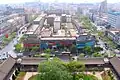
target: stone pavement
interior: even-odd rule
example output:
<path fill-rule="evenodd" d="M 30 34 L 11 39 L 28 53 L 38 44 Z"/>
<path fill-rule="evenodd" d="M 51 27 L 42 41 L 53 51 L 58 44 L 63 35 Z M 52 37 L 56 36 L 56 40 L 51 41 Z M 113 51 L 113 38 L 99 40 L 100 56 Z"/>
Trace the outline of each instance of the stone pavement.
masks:
<path fill-rule="evenodd" d="M 27 72 L 24 78 L 24 80 L 27 80 L 34 75 L 38 74 L 38 72 Z"/>

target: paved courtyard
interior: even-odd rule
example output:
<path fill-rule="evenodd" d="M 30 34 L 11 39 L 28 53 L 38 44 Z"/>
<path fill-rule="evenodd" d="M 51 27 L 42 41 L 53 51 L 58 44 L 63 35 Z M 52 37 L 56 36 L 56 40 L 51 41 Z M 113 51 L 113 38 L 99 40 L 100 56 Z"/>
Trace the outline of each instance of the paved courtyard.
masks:
<path fill-rule="evenodd" d="M 24 80 L 27 80 L 34 75 L 38 74 L 38 72 L 27 72 L 24 78 Z"/>

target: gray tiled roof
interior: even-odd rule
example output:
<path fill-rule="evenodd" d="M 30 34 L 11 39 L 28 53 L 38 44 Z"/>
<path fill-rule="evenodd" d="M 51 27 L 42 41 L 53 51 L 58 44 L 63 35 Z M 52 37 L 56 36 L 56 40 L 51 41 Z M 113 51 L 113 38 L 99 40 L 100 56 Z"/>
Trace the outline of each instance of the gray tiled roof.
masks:
<path fill-rule="evenodd" d="M 104 59 L 105 58 L 79 58 L 78 60 L 82 62 L 87 65 L 90 64 L 88 65 L 93 64 L 97 64 L 97 65 L 101 64 L 105 64 Z"/>
<path fill-rule="evenodd" d="M 35 38 L 29 38 L 23 41 L 25 42 L 22 43 L 31 44 L 39 44 L 40 42 L 40 40 Z"/>
<path fill-rule="evenodd" d="M 42 61 L 48 60 L 45 58 L 41 58 L 37 57 L 39 58 L 35 57 L 24 57 L 26 58 L 22 58 L 22 60 L 21 64 L 24 65 L 37 65 Z"/>
<path fill-rule="evenodd" d="M 120 59 L 117 57 L 113 57 L 115 58 L 110 59 L 110 63 L 111 63 L 113 67 L 116 71 L 120 77 Z"/>
<path fill-rule="evenodd" d="M 8 59 L 3 62 L 0 66 L 0 80 L 4 80 L 4 79 L 8 74 L 12 68 L 15 64 L 16 61 L 14 61 L 16 60 L 11 57 L 8 58 Z"/>

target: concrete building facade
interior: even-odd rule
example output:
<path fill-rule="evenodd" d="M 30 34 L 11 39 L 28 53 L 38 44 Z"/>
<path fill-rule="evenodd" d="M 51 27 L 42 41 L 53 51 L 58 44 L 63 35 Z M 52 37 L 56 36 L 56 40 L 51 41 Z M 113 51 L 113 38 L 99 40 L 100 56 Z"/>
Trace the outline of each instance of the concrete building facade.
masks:
<path fill-rule="evenodd" d="M 120 12 L 109 12 L 108 15 L 108 23 L 113 27 L 120 29 Z"/>
<path fill-rule="evenodd" d="M 66 15 L 66 22 L 68 22 L 68 23 L 72 21 L 72 19 L 71 15 Z"/>
<path fill-rule="evenodd" d="M 56 31 L 60 30 L 61 22 L 61 18 L 58 16 L 57 16 L 54 21 L 54 32 L 58 32 Z"/>
<path fill-rule="evenodd" d="M 107 36 L 112 40 L 119 46 L 120 46 L 120 31 L 118 30 L 111 30 L 107 31 Z"/>

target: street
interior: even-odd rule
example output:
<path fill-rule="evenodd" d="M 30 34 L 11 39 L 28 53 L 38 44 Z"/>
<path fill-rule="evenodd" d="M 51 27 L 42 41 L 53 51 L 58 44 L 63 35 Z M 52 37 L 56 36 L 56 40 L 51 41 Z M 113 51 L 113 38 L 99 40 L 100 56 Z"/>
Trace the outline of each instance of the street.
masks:
<path fill-rule="evenodd" d="M 0 49 L 0 54 L 6 52 L 4 53 L 8 52 L 9 55 L 13 57 L 16 57 L 16 53 L 14 51 L 14 45 L 18 43 L 16 42 L 20 40 L 19 39 L 24 35 L 22 34 L 20 34 L 16 36 L 16 38 L 15 38 L 7 45 L 1 50 Z M 19 38 L 17 38 L 17 37 L 18 37 Z"/>
<path fill-rule="evenodd" d="M 109 46 L 107 50 L 106 47 L 105 42 L 98 38 L 99 43 L 98 41 L 100 47 L 103 48 L 103 52 L 101 53 L 107 53 L 108 56 L 111 57 L 111 53 L 114 53 L 114 49 L 111 49 Z M 98 26 L 93 23 L 91 23 L 97 27 L 97 30 L 104 31 L 103 29 L 100 29 L 100 26 Z M 101 36 L 100 38 L 102 38 Z"/>

